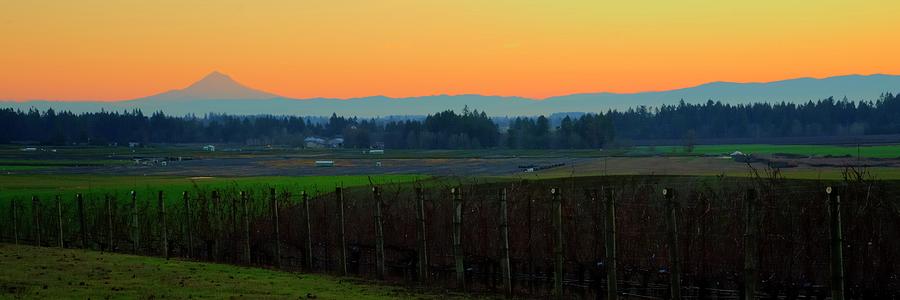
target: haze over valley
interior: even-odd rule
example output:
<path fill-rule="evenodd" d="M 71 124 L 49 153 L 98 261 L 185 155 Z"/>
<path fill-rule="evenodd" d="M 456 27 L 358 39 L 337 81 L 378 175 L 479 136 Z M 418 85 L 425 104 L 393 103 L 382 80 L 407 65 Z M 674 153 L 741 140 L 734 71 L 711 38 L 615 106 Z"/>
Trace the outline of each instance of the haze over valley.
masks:
<path fill-rule="evenodd" d="M 900 76 L 876 74 L 872 75 L 851 75 L 822 78 L 802 78 L 762 83 L 715 82 L 673 90 L 625 94 L 609 93 L 588 93 L 556 96 L 544 99 L 477 95 L 438 95 L 404 98 L 394 98 L 379 96 L 345 99 L 312 98 L 308 99 L 292 99 L 243 85 L 228 75 L 215 71 L 187 87 L 141 98 L 114 102 L 104 101 L 53 101 L 43 100 L 21 101 L 0 101 L 0 106 L 22 110 L 33 108 L 76 112 L 117 111 L 139 109 L 146 113 L 160 111 L 170 115 L 218 113 L 245 115 L 270 114 L 274 115 L 329 116 L 334 113 L 345 116 L 372 117 L 414 115 L 421 116 L 447 110 L 461 111 L 465 107 L 485 112 L 492 116 L 531 116 L 575 112 L 605 112 L 609 110 L 625 110 L 642 106 L 676 105 L 683 99 L 686 103 L 704 103 L 711 100 L 727 104 L 772 103 L 804 103 L 832 97 L 836 100 L 875 101 L 883 94 L 900 92 Z"/>

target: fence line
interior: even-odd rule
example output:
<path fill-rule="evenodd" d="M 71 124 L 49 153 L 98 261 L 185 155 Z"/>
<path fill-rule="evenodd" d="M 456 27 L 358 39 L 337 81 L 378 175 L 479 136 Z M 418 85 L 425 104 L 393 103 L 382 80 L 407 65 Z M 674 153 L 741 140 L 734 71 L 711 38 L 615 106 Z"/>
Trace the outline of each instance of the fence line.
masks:
<path fill-rule="evenodd" d="M 59 246 L 184 257 L 190 259 L 273 266 L 287 270 L 331 272 L 343 275 L 454 286 L 462 290 L 494 291 L 510 295 L 540 295 L 558 298 L 606 296 L 697 298 L 732 295 L 746 299 L 777 295 L 785 297 L 831 295 L 833 299 L 898 295 L 900 215 L 895 182 L 806 182 L 799 186 L 783 183 L 759 187 L 759 182 L 676 180 L 669 182 L 624 178 L 613 182 L 571 181 L 564 194 L 559 181 L 475 184 L 431 187 L 391 185 L 351 188 L 336 187 L 330 194 L 300 192 L 300 202 L 292 202 L 288 189 L 183 191 L 180 206 L 162 193 L 130 191 L 130 198 L 104 193 L 102 203 L 76 193 L 74 207 L 55 196 L 56 206 L 42 204 L 36 195 L 29 207 L 9 198 L 8 233 L 4 240 L 52 246 L 54 225 Z M 78 230 L 69 230 L 65 218 L 78 218 Z M 32 215 L 32 222 L 21 222 L 19 214 Z M 51 242 L 43 242 L 42 228 L 47 229 Z M 129 199 L 131 205 L 117 205 L 119 199 Z M 168 231 L 171 222 L 183 230 Z"/>

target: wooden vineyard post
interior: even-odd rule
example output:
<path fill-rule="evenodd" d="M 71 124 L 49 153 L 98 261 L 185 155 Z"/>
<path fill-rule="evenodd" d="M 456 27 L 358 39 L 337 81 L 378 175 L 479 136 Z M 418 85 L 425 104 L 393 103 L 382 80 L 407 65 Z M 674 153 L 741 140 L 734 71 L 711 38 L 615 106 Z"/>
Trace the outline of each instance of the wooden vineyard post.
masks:
<path fill-rule="evenodd" d="M 251 264 L 252 259 L 251 259 L 250 236 L 250 222 L 249 218 L 250 218 L 248 206 L 248 196 L 246 192 L 242 191 L 240 192 L 243 214 L 243 222 L 244 244 L 245 264 Z"/>
<path fill-rule="evenodd" d="M 35 237 L 36 246 L 41 246 L 42 243 L 41 238 L 41 222 L 40 213 L 41 207 L 39 199 L 35 195 L 32 198 L 32 217 L 34 226 L 33 229 L 35 233 L 34 237 Z"/>
<path fill-rule="evenodd" d="M 374 218 L 375 224 L 376 254 L 376 270 L 378 279 L 384 279 L 385 271 L 384 237 L 382 223 L 382 198 L 381 193 L 378 187 L 373 187 L 372 190 L 375 203 Z"/>
<path fill-rule="evenodd" d="M 270 188 L 270 194 L 273 210 L 272 209 L 274 227 L 275 241 L 275 251 L 276 265 L 279 269 L 281 266 L 281 247 L 280 240 L 279 223 L 278 202 L 275 188 Z"/>
<path fill-rule="evenodd" d="M 167 260 L 169 257 L 169 249 L 168 234 L 166 216 L 165 201 L 164 203 L 163 191 L 159 191 L 158 194 L 159 220 L 161 223 L 162 228 L 161 231 L 162 247 L 163 255 Z"/>
<path fill-rule="evenodd" d="M 331 257 L 329 251 L 330 250 L 329 239 L 327 238 L 327 228 L 329 228 L 329 217 L 327 209 L 328 207 L 328 201 L 325 200 L 323 196 L 319 198 L 322 199 L 322 212 L 320 215 L 322 219 L 323 236 L 326 236 L 321 242 L 323 251 L 323 256 L 324 258 L 320 266 L 324 270 L 329 270 L 330 266 L 330 259 Z"/>
<path fill-rule="evenodd" d="M 843 246 L 841 218 L 840 195 L 834 195 L 832 187 L 828 186 L 826 190 L 830 223 L 831 245 L 831 281 L 832 299 L 837 300 L 843 300 L 844 296 L 843 257 L 842 252 Z"/>
<path fill-rule="evenodd" d="M 18 210 L 17 203 L 16 199 L 11 201 L 12 220 L 13 226 L 13 234 L 14 244 L 18 245 L 18 239 L 19 235 L 18 230 Z"/>
<path fill-rule="evenodd" d="M 186 241 L 185 240 L 185 245 L 187 248 L 186 254 L 188 258 L 193 258 L 193 225 L 191 219 L 191 209 L 189 195 L 187 191 L 184 191 L 182 195 L 184 204 L 184 221 L 182 225 L 184 229 Z"/>
<path fill-rule="evenodd" d="M 512 286 L 509 247 L 509 224 L 507 202 L 507 188 L 502 188 L 499 192 L 500 228 L 501 242 L 500 240 L 501 252 L 501 268 L 505 293 L 508 297 L 512 295 Z"/>
<path fill-rule="evenodd" d="M 342 187 L 335 187 L 335 197 L 337 198 L 339 226 L 339 241 L 340 247 L 339 256 L 340 269 L 341 275 L 347 275 L 347 249 L 345 231 L 344 206 L 344 202 L 343 191 Z"/>
<path fill-rule="evenodd" d="M 745 223 L 744 244 L 744 297 L 745 300 L 751 300 L 755 299 L 757 276 L 757 261 L 756 257 L 757 247 L 757 232 L 758 228 L 756 219 L 757 215 L 757 200 L 755 190 L 747 189 L 745 196 L 745 214 L 744 219 Z"/>
<path fill-rule="evenodd" d="M 212 199 L 213 203 L 213 212 L 214 216 L 212 233 L 213 239 L 213 249 L 211 255 L 213 261 L 219 261 L 220 259 L 221 244 L 220 240 L 222 235 L 222 229 L 224 221 L 224 215 L 223 210 L 225 209 L 225 205 L 221 201 L 221 195 L 217 190 L 213 190 L 211 194 Z"/>
<path fill-rule="evenodd" d="M 532 213 L 533 203 L 532 196 L 528 193 L 526 201 L 527 201 L 526 210 L 527 219 L 526 224 L 527 229 L 528 261 L 528 287 L 529 293 L 535 293 L 535 272 L 534 255 L 533 246 L 531 245 L 533 238 Z"/>
<path fill-rule="evenodd" d="M 58 230 L 58 244 L 59 248 L 64 248 L 63 224 L 63 222 L 61 204 L 61 200 L 59 195 L 55 196 L 57 212 Z"/>
<path fill-rule="evenodd" d="M 198 201 L 198 214 L 199 214 L 197 227 L 202 229 L 199 235 L 199 239 L 201 242 L 201 247 L 206 249 L 205 257 L 203 257 L 203 250 L 199 251 L 196 258 L 215 261 L 215 255 L 216 251 L 215 246 L 215 229 L 216 223 L 214 214 L 217 212 L 215 205 L 215 199 L 212 194 L 208 200 L 202 191 L 198 193 L 198 200 L 202 199 L 206 201 Z"/>
<path fill-rule="evenodd" d="M 666 216 L 668 231 L 669 261 L 670 259 L 670 287 L 671 299 L 681 299 L 680 274 L 680 259 L 678 245 L 678 234 L 676 218 L 676 204 L 674 200 L 674 191 L 669 188 L 665 188 L 662 192 L 666 202 Z"/>
<path fill-rule="evenodd" d="M 453 253 L 455 262 L 456 280 L 458 288 L 464 290 L 466 289 L 464 264 L 464 256 L 461 244 L 462 218 L 462 198 L 461 191 L 457 188 L 451 188 L 451 194 L 453 202 L 453 220 L 452 224 L 453 228 Z"/>
<path fill-rule="evenodd" d="M 138 209 L 136 197 L 136 193 L 133 189 L 130 193 L 131 197 L 132 217 L 132 229 L 133 253 L 139 253 L 140 244 L 140 240 L 139 221 Z"/>
<path fill-rule="evenodd" d="M 421 187 L 416 187 L 415 191 L 416 195 L 416 214 L 417 238 L 418 276 L 421 282 L 427 282 L 429 269 L 425 222 L 424 203 L 424 194 Z"/>
<path fill-rule="evenodd" d="M 555 299 L 562 299 L 563 295 L 563 272 L 564 268 L 563 253 L 563 238 L 562 209 L 561 192 L 559 188 L 551 188 L 551 192 L 553 205 L 553 209 L 552 216 L 555 229 L 555 242 L 554 255 L 555 259 L 554 278 L 554 286 L 553 293 Z"/>
<path fill-rule="evenodd" d="M 81 238 L 81 248 L 88 248 L 87 241 L 87 235 L 85 222 L 84 215 L 84 206 L 83 195 L 79 193 L 76 196 L 76 201 L 78 213 L 79 222 L 79 226 Z"/>
<path fill-rule="evenodd" d="M 608 187 L 603 189 L 606 193 L 606 201 L 605 234 L 605 247 L 607 267 L 607 299 L 613 300 L 617 299 L 617 270 L 616 247 L 616 225 L 615 221 L 616 215 L 615 211 L 616 205 L 614 188 Z M 596 198 L 596 189 L 592 195 Z"/>
<path fill-rule="evenodd" d="M 306 235 L 306 256 L 309 269 L 310 270 L 314 269 L 313 268 L 312 237 L 311 234 L 311 217 L 309 209 L 309 199 L 308 195 L 305 190 L 301 192 L 304 209 L 306 220 L 306 229 L 305 227 Z"/>
<path fill-rule="evenodd" d="M 107 248 L 108 251 L 113 251 L 113 241 L 114 243 L 113 234 L 113 219 L 112 202 L 111 197 L 107 194 L 105 197 L 106 206 L 107 214 L 107 241 L 108 239 Z"/>
<path fill-rule="evenodd" d="M 309 270 L 313 270 L 313 262 L 311 226 L 311 217 L 309 207 L 309 199 L 308 195 L 305 191 L 301 191 L 301 198 L 303 203 L 304 211 L 305 222 L 306 244 L 306 249 L 305 253 L 306 255 L 306 259 Z"/>
<path fill-rule="evenodd" d="M 239 201 L 238 197 L 228 197 L 231 198 L 231 232 L 236 235 L 237 235 L 238 231 L 238 218 L 237 220 L 238 212 L 238 201 Z"/>

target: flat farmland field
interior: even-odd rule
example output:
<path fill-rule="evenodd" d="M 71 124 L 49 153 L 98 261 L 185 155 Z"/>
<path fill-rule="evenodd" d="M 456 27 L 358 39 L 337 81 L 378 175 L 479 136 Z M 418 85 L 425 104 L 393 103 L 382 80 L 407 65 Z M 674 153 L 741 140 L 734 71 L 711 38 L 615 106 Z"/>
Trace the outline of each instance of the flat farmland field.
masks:
<path fill-rule="evenodd" d="M 522 172 L 503 177 L 526 179 L 539 179 L 571 177 L 633 175 L 657 176 L 661 175 L 704 176 L 755 177 L 757 172 L 762 172 L 768 168 L 767 163 L 759 162 L 749 164 L 736 162 L 729 157 L 676 156 L 668 157 L 612 157 L 606 158 L 569 160 L 570 164 L 565 166 L 532 172 Z M 844 178 L 847 167 L 856 167 L 855 161 L 845 163 L 836 159 L 809 159 L 808 164 L 798 163 L 789 167 L 779 169 L 781 176 L 787 179 L 839 180 Z M 900 179 L 900 168 L 895 160 L 888 161 L 878 161 L 878 165 L 857 168 L 874 179 L 891 180 Z M 795 159 L 773 159 L 773 161 L 798 161 Z M 823 165 L 823 161 L 834 161 Z"/>
<path fill-rule="evenodd" d="M 740 151 L 746 154 L 789 154 L 807 156 L 845 156 L 869 158 L 896 158 L 900 157 L 900 145 L 785 145 L 748 144 L 736 144 L 732 145 L 696 145 L 691 153 L 687 153 L 684 146 L 679 146 L 638 147 L 638 148 L 657 153 L 682 154 L 695 154 L 726 155 L 736 151 Z"/>
<path fill-rule="evenodd" d="M 635 147 L 612 149 L 581 149 L 561 150 L 525 149 L 437 150 L 387 150 L 382 154 L 371 154 L 361 149 L 313 149 L 250 147 L 230 148 L 215 152 L 201 151 L 198 146 L 183 145 L 150 148 L 88 147 L 39 148 L 33 152 L 7 146 L 0 147 L 0 196 L 15 192 L 16 186 L 33 185 L 57 186 L 61 189 L 92 189 L 107 186 L 143 188 L 156 182 L 166 186 L 173 185 L 172 191 L 181 190 L 194 184 L 221 186 L 228 183 L 255 182 L 296 185 L 308 183 L 320 186 L 336 184 L 316 181 L 313 177 L 332 178 L 343 176 L 349 185 L 357 178 L 368 182 L 368 177 L 393 176 L 399 181 L 406 176 L 527 178 L 550 178 L 575 176 L 622 175 L 639 175 L 752 176 L 752 170 L 747 164 L 731 158 L 729 154 L 738 151 L 759 158 L 750 166 L 762 170 L 771 165 L 778 166 L 786 178 L 819 179 L 840 179 L 846 167 L 864 168 L 879 179 L 900 179 L 900 145 L 864 145 L 860 146 L 735 144 L 731 145 L 698 145 L 689 154 L 682 146 Z M 316 161 L 334 161 L 334 167 L 318 167 Z"/>

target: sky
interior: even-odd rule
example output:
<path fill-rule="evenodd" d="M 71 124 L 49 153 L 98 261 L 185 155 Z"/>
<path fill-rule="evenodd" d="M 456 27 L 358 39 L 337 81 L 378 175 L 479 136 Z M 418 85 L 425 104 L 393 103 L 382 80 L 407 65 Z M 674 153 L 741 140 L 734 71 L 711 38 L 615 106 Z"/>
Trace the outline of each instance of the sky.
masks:
<path fill-rule="evenodd" d="M 539 98 L 576 93 L 599 92 L 624 93 L 682 88 L 713 81 L 760 82 L 802 77 L 823 77 L 851 74 L 900 74 L 900 20 L 900 1 L 764 0 L 747 1 L 695 0 L 574 1 L 398 0 L 260 0 L 256 1 L 132 0 L 34 0 L 30 1 L 0 0 L 0 100 L 89 100 L 110 101 L 132 99 L 184 87 L 216 69 L 249 86 L 291 98 L 331 97 L 347 98 L 379 95 L 401 97 L 447 94 L 480 94 Z"/>

